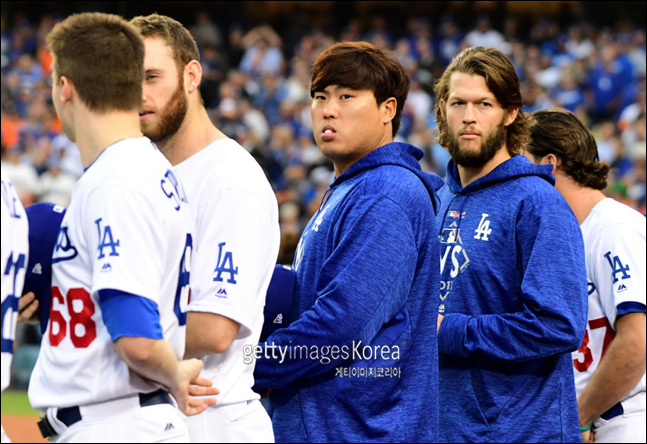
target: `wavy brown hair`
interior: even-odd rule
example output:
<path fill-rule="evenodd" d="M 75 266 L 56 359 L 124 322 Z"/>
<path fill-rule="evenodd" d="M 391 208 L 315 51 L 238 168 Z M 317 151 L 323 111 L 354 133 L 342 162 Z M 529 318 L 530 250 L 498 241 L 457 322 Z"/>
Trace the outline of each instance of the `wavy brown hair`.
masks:
<path fill-rule="evenodd" d="M 59 83 L 61 75 L 70 79 L 84 104 L 92 111 L 122 110 L 126 111 L 139 108 L 141 104 L 144 73 L 143 63 L 144 59 L 144 44 L 140 31 L 117 15 L 99 13 L 84 13 L 72 15 L 56 25 L 46 37 L 46 43 L 53 55 L 53 71 L 56 77 L 52 80 Z"/>
<path fill-rule="evenodd" d="M 372 44 L 365 42 L 345 42 L 335 44 L 323 52 L 315 62 L 312 69 L 310 94 L 314 98 L 314 93 L 322 91 L 331 84 L 355 90 L 369 90 L 373 92 L 378 105 L 392 97 L 396 98 L 396 112 L 392 122 L 392 136 L 396 135 L 400 126 L 402 111 L 409 91 L 410 79 L 403 65 L 391 54 L 382 51 Z"/>
<path fill-rule="evenodd" d="M 513 65 L 503 53 L 497 49 L 486 47 L 471 47 L 464 50 L 453 59 L 434 88 L 437 100 L 436 107 L 436 114 L 439 130 L 439 143 L 443 146 L 447 146 L 448 128 L 446 120 L 442 114 L 440 104 L 442 99 L 447 104 L 451 75 L 456 72 L 482 76 L 487 86 L 507 113 L 518 110 L 517 118 L 506 128 L 506 144 L 508 152 L 512 156 L 519 154 L 528 139 L 530 121 L 522 109 L 523 104 L 520 89 L 520 82 Z"/>
<path fill-rule="evenodd" d="M 601 190 L 607 187 L 607 176 L 610 168 L 607 163 L 599 161 L 596 141 L 591 133 L 581 121 L 571 112 L 565 109 L 538 110 L 531 114 L 531 137 L 525 149 L 538 160 L 549 154 L 553 154 L 561 161 L 560 168 L 575 181 L 582 186 Z"/>
<path fill-rule="evenodd" d="M 178 21 L 170 17 L 154 13 L 147 16 L 139 16 L 134 18 L 129 22 L 140 30 L 143 37 L 161 37 L 167 44 L 170 47 L 179 72 L 192 60 L 200 61 L 200 54 L 195 40 L 189 31 Z"/>

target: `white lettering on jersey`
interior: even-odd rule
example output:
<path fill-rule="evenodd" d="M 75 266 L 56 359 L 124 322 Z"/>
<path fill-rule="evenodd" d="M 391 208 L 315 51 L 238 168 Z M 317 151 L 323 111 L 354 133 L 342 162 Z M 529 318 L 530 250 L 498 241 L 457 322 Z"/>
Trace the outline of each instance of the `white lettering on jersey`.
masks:
<path fill-rule="evenodd" d="M 329 205 L 322 210 L 320 214 L 315 221 L 315 222 L 312 229 L 317 232 L 320 226 L 323 221 L 323 218 L 329 207 Z"/>
<path fill-rule="evenodd" d="M 305 241 L 305 234 L 300 240 L 297 246 L 294 263 L 294 269 L 296 272 L 299 268 L 299 267 L 304 255 Z"/>

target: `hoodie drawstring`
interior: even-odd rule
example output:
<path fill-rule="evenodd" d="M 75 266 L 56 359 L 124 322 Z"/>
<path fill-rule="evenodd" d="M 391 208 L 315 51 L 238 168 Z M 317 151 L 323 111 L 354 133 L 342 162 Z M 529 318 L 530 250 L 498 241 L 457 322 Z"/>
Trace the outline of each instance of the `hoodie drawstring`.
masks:
<path fill-rule="evenodd" d="M 331 195 L 333 190 L 334 189 L 330 188 L 323 194 L 321 202 L 317 211 L 317 213 L 319 213 Z"/>

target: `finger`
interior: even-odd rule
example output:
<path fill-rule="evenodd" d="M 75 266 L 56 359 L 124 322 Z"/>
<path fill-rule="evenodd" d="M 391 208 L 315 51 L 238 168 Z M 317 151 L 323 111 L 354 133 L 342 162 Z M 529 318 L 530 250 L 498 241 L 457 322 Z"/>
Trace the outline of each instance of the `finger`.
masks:
<path fill-rule="evenodd" d="M 19 322 L 23 322 L 34 323 L 39 319 L 35 318 L 39 305 L 39 301 L 35 300 L 29 305 L 23 308 L 23 310 L 19 312 L 19 316 L 18 318 Z"/>
<path fill-rule="evenodd" d="M 21 312 L 35 300 L 35 294 L 32 292 L 28 292 L 19 298 L 19 301 L 18 306 L 19 312 Z"/>
<path fill-rule="evenodd" d="M 204 387 L 200 386 L 190 385 L 188 392 L 190 396 L 214 396 L 220 393 L 218 389 L 214 387 Z"/>
<path fill-rule="evenodd" d="M 199 399 L 189 398 L 188 402 L 184 410 L 184 414 L 188 416 L 192 416 L 198 414 L 202 412 L 211 405 L 215 405 L 215 399 L 211 398 L 212 399 Z"/>
<path fill-rule="evenodd" d="M 206 387 L 210 387 L 214 384 L 213 383 L 210 379 L 202 377 L 197 377 L 191 381 L 192 386 L 193 385 Z"/>

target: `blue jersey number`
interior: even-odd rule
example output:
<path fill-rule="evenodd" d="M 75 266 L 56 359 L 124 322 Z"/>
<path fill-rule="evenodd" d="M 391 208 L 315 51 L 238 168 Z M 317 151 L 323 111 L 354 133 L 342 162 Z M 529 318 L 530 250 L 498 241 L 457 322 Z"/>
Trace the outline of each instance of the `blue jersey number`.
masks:
<path fill-rule="evenodd" d="M 164 193 L 173 203 L 175 211 L 180 211 L 181 206 L 181 202 L 188 202 L 181 185 L 179 181 L 175 175 L 172 170 L 168 170 L 165 175 L 161 182 L 161 188 Z"/>
<path fill-rule="evenodd" d="M 190 267 L 192 251 L 192 237 L 190 233 L 187 233 L 185 249 L 181 259 L 178 282 L 174 305 L 174 311 L 178 319 L 180 327 L 186 325 L 186 310 L 182 309 L 181 301 L 184 300 L 187 304 L 190 296 L 190 288 L 189 284 L 190 280 Z"/>
<path fill-rule="evenodd" d="M 14 256 L 12 251 L 9 256 L 7 262 L 3 275 L 13 280 L 13 287 L 12 294 L 7 295 L 6 299 L 2 302 L 1 307 L 2 330 L 1 339 L 1 352 L 13 353 L 13 343 L 15 336 L 15 327 L 18 315 L 18 301 L 20 296 L 17 293 L 16 284 L 18 273 L 26 267 L 25 254 L 19 254 L 15 261 L 13 260 Z"/>

